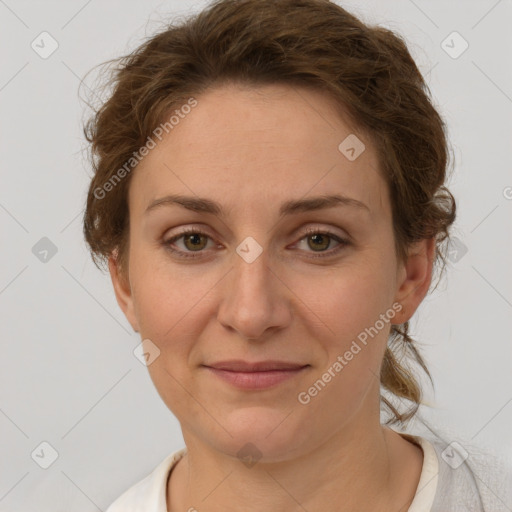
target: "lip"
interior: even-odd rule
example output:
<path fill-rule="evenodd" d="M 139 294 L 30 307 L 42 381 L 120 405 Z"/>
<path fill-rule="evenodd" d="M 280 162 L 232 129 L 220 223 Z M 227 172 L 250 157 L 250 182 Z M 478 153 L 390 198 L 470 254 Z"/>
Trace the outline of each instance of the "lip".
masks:
<path fill-rule="evenodd" d="M 237 360 L 220 362 L 210 366 L 203 366 L 216 376 L 236 387 L 241 389 L 252 390 L 264 389 L 272 387 L 284 382 L 300 374 L 310 366 L 282 361 L 265 361 L 254 363 L 250 363 L 243 361 Z"/>
<path fill-rule="evenodd" d="M 242 360 L 227 360 L 205 365 L 205 366 L 216 369 L 237 372 L 258 372 L 280 370 L 297 370 L 309 365 L 287 361 L 273 360 L 268 360 L 257 362 L 249 362 Z"/>

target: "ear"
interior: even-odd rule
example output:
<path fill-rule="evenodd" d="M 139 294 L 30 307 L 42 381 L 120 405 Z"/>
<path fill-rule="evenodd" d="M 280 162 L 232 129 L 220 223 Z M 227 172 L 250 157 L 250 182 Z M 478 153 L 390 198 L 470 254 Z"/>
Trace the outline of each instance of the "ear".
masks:
<path fill-rule="evenodd" d="M 108 266 L 117 301 L 125 316 L 131 325 L 135 332 L 139 332 L 139 328 L 135 313 L 132 293 L 128 276 L 123 275 L 120 271 L 117 259 L 117 253 L 110 254 L 108 261 Z"/>
<path fill-rule="evenodd" d="M 431 238 L 421 240 L 412 245 L 409 249 L 407 259 L 405 263 L 400 263 L 397 274 L 398 278 L 397 283 L 397 291 L 395 297 L 395 302 L 401 304 L 402 308 L 396 316 L 397 320 L 393 324 L 406 323 L 413 315 L 426 295 L 431 284 L 433 264 L 436 249 L 435 238 Z"/>

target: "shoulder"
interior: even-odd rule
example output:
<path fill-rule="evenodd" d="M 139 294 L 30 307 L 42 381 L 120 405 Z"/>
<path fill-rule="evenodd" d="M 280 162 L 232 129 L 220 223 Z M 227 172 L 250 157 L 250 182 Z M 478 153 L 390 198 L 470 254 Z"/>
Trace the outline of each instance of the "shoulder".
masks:
<path fill-rule="evenodd" d="M 167 479 L 170 471 L 186 452 L 186 447 L 170 454 L 158 464 L 153 471 L 141 480 L 130 487 L 122 494 L 107 508 L 106 512 L 167 512 L 166 503 L 166 489 Z"/>
<path fill-rule="evenodd" d="M 425 453 L 425 445 L 434 450 L 437 460 L 437 482 L 431 512 L 444 512 L 448 510 L 452 512 L 501 512 L 510 511 L 512 504 L 512 466 L 489 449 L 484 449 L 473 441 L 460 439 L 456 440 L 436 435 L 430 436 L 414 436 L 421 444 Z M 417 492 L 422 491 L 419 487 Z"/>

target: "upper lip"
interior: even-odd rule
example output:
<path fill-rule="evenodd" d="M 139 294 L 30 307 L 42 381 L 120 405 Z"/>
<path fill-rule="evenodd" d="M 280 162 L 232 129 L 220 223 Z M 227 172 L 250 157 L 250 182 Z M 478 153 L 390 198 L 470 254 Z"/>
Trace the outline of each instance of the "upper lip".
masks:
<path fill-rule="evenodd" d="M 296 370 L 306 366 L 308 366 L 303 364 L 276 360 L 269 360 L 257 362 L 249 362 L 241 360 L 227 360 L 210 364 L 205 366 L 217 369 L 239 372 L 252 372 L 278 370 Z"/>

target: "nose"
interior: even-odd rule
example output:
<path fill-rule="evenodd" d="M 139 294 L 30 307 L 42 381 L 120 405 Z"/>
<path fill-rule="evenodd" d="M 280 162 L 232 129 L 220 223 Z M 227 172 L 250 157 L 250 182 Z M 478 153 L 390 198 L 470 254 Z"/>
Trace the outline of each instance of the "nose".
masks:
<path fill-rule="evenodd" d="M 226 277 L 221 291 L 222 295 L 218 313 L 218 320 L 224 327 L 237 332 L 240 337 L 249 340 L 262 340 L 274 332 L 287 326 L 292 319 L 290 295 L 292 295 L 289 288 L 284 284 L 277 265 L 273 265 L 269 260 L 268 253 L 264 250 L 252 262 L 250 258 L 245 259 L 236 252 L 233 256 L 233 268 Z"/>

